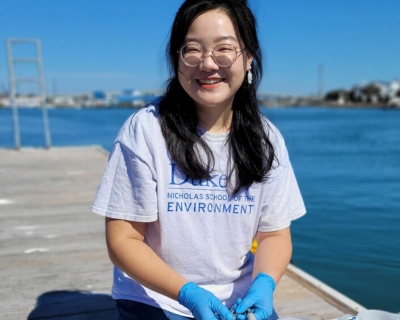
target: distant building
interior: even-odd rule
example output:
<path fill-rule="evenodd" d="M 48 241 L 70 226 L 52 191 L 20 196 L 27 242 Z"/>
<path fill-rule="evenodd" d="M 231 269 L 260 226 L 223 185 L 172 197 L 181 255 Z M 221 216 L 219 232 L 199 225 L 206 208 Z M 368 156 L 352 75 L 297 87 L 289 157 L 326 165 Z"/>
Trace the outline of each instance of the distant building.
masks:
<path fill-rule="evenodd" d="M 90 93 L 78 94 L 69 94 L 46 96 L 46 102 L 47 106 L 59 108 L 105 108 L 116 107 L 139 108 L 156 99 L 162 95 L 162 91 L 145 91 L 141 92 L 133 89 L 126 89 L 128 90 L 114 91 L 110 92 L 99 90 Z M 18 97 L 15 102 L 16 105 L 26 107 L 39 107 L 41 104 L 41 97 L 37 96 L 25 96 L 23 97 Z M 10 107 L 10 102 L 8 94 L 2 94 L 0 97 L 0 107 Z"/>
<path fill-rule="evenodd" d="M 347 103 L 354 103 L 389 105 L 400 105 L 400 80 L 396 80 L 392 82 L 375 81 L 362 85 L 357 85 L 352 88 L 348 90 L 344 89 L 339 89 L 333 90 L 328 92 L 325 97 L 326 101 L 330 101 L 335 103 L 339 105 L 343 105 Z"/>
<path fill-rule="evenodd" d="M 327 94 L 325 96 L 325 100 L 329 101 L 334 102 L 339 105 L 343 105 L 350 100 L 350 97 L 351 93 L 349 90 L 341 89 L 336 89 L 338 90 L 334 90 L 327 92 Z"/>
<path fill-rule="evenodd" d="M 389 99 L 388 104 L 392 106 L 396 106 L 400 107 L 400 80 L 397 79 L 390 84 L 388 92 Z"/>
<path fill-rule="evenodd" d="M 94 91 L 93 94 L 93 99 L 102 100 L 106 99 L 106 92 L 104 91 Z"/>

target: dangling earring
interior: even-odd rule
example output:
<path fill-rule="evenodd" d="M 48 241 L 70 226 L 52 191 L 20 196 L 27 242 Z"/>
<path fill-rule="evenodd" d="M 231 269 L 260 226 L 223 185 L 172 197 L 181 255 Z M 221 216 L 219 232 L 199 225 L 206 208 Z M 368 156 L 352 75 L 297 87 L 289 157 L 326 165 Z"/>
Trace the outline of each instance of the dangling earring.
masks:
<path fill-rule="evenodd" d="M 253 77 L 251 71 L 251 67 L 250 65 L 247 75 L 247 79 L 249 84 L 251 84 L 253 79 Z"/>

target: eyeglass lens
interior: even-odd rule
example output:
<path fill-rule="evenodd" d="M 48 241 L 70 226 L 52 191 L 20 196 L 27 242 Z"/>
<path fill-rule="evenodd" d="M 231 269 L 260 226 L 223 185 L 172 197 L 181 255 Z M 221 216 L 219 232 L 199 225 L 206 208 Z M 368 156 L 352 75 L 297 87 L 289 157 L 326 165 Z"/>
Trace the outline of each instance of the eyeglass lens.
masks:
<path fill-rule="evenodd" d="M 235 61 L 237 57 L 237 53 L 235 47 L 226 44 L 224 45 L 219 45 L 215 47 L 212 53 L 212 56 L 215 63 L 222 67 L 226 67 L 232 65 L 234 61 Z M 200 65 L 204 57 L 204 53 L 202 49 L 199 45 L 193 44 L 188 44 L 181 49 L 181 55 L 184 62 L 189 66 L 196 66 Z"/>

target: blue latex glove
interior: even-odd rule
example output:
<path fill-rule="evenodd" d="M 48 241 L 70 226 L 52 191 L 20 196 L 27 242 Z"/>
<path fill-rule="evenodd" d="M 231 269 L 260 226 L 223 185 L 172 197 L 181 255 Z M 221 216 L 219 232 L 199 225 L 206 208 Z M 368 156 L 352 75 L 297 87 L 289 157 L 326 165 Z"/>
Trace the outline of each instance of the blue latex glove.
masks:
<path fill-rule="evenodd" d="M 219 319 L 230 320 L 234 320 L 234 317 L 227 307 L 223 305 L 220 301 L 215 295 L 192 282 L 188 282 L 180 290 L 178 298 L 178 302 L 190 310 L 196 320 L 215 320 Z"/>
<path fill-rule="evenodd" d="M 275 288 L 275 282 L 272 277 L 264 273 L 259 273 L 253 281 L 246 295 L 243 299 L 239 299 L 236 303 L 235 312 L 239 314 L 244 314 L 246 310 L 250 308 L 255 316 L 256 320 L 265 320 L 272 314 L 273 310 L 273 292 Z M 240 319 L 240 316 L 237 318 Z"/>

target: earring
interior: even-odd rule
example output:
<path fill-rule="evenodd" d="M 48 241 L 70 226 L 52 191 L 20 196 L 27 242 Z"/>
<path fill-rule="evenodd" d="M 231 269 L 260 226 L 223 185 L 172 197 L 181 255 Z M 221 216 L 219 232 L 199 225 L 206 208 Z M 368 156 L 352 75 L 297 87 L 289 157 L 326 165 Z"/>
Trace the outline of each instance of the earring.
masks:
<path fill-rule="evenodd" d="M 250 67 L 247 74 L 247 79 L 249 84 L 251 84 L 253 79 L 253 77 L 251 71 L 251 67 Z"/>

